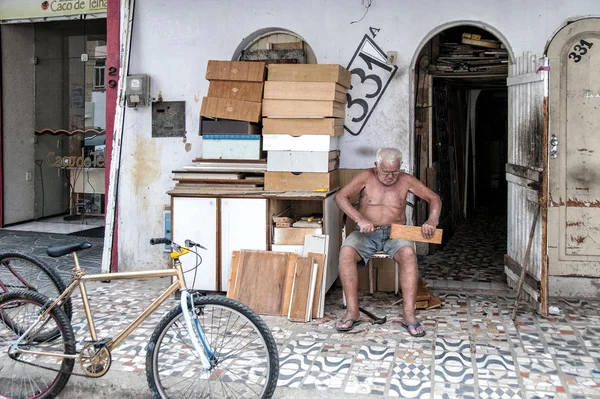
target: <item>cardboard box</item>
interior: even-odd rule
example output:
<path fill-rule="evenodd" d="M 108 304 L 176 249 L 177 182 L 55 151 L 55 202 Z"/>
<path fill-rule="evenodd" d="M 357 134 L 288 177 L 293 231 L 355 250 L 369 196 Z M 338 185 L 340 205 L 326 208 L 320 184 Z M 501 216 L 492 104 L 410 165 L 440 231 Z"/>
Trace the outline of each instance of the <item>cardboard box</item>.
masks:
<path fill-rule="evenodd" d="M 372 261 L 374 266 L 377 266 L 376 271 L 377 284 L 376 286 L 377 291 L 386 292 L 395 292 L 395 278 L 394 263 L 392 259 L 373 259 Z"/>
<path fill-rule="evenodd" d="M 267 81 L 285 81 L 308 82 L 335 82 L 347 88 L 351 87 L 351 76 L 350 72 L 341 66 L 336 64 L 269 64 Z"/>
<path fill-rule="evenodd" d="M 334 82 L 292 82 L 266 81 L 264 88 L 264 99 L 271 99 L 300 100 L 315 100 L 332 101 L 346 104 L 346 95 L 347 89 L 341 85 Z"/>
<path fill-rule="evenodd" d="M 268 151 L 267 156 L 267 171 L 303 172 L 328 172 L 339 168 L 340 150 L 334 150 L 332 151 Z"/>
<path fill-rule="evenodd" d="M 266 70 L 264 62 L 225 61 L 215 60 L 210 60 L 207 65 L 206 76 L 207 80 L 247 81 L 263 82 L 265 79 Z"/>
<path fill-rule="evenodd" d="M 264 99 L 263 104 L 262 115 L 266 117 L 302 118 L 319 117 L 326 117 L 345 118 L 345 104 L 332 101 L 300 100 L 278 100 Z"/>
<path fill-rule="evenodd" d="M 261 102 L 263 94 L 263 82 L 227 81 L 218 80 L 209 82 L 208 97 L 232 99 L 236 100 L 256 102 Z"/>
<path fill-rule="evenodd" d="M 263 139 L 263 150 L 268 151 L 299 151 L 328 152 L 340 149 L 339 148 L 339 136 L 315 135 L 308 135 L 294 136 L 286 134 L 274 135 L 266 135 Z"/>
<path fill-rule="evenodd" d="M 261 134 L 261 129 L 260 125 L 245 121 L 238 121 L 226 119 L 214 119 L 205 117 L 201 117 L 200 124 L 200 134 Z"/>
<path fill-rule="evenodd" d="M 273 244 L 304 245 L 304 239 L 306 234 L 322 234 L 322 228 L 299 228 L 291 227 L 287 228 L 279 227 L 275 227 L 273 237 Z"/>
<path fill-rule="evenodd" d="M 292 134 L 296 136 L 301 135 L 321 135 L 338 136 L 344 134 L 344 119 L 340 118 L 293 118 L 289 119 L 283 118 L 272 118 L 270 119 L 264 119 L 262 133 L 265 134 Z"/>
<path fill-rule="evenodd" d="M 202 103 L 200 115 L 206 117 L 221 118 L 244 121 L 255 122 L 259 122 L 261 117 L 261 103 L 218 98 L 204 97 Z"/>
<path fill-rule="evenodd" d="M 358 270 L 358 289 L 360 290 L 367 291 L 370 289 L 368 267 L 359 267 Z"/>
<path fill-rule="evenodd" d="M 265 172 L 264 185 L 264 190 L 269 191 L 317 191 L 328 192 L 339 188 L 339 170 L 335 170 L 327 173 L 315 173 L 269 172 Z"/>

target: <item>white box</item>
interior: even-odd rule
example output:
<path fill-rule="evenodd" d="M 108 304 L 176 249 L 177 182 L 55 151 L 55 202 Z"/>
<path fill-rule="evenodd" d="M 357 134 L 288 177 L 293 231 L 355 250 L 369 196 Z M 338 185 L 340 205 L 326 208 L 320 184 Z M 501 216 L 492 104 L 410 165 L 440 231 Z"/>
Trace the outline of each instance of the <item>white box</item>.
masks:
<path fill-rule="evenodd" d="M 261 158 L 261 135 L 255 134 L 236 134 L 224 135 L 220 134 L 210 135 L 206 134 L 202 136 L 203 140 L 203 145 L 202 158 L 207 159 L 238 159 L 257 160 Z"/>
<path fill-rule="evenodd" d="M 263 150 L 268 151 L 330 151 L 339 149 L 339 136 L 319 135 L 307 135 L 295 136 L 284 134 L 269 134 L 263 136 Z"/>
<path fill-rule="evenodd" d="M 268 151 L 267 158 L 267 171 L 300 172 L 328 172 L 338 168 L 340 155 L 339 151 Z"/>
<path fill-rule="evenodd" d="M 278 244 L 273 244 L 271 248 L 272 252 L 289 252 L 297 254 L 302 257 L 303 249 L 303 245 Z"/>

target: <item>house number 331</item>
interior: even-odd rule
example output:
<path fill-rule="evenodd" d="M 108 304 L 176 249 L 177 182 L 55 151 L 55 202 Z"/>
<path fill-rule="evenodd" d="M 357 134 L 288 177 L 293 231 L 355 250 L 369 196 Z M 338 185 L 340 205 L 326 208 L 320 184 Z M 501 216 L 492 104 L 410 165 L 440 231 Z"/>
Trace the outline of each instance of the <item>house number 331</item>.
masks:
<path fill-rule="evenodd" d="M 586 54 L 589 48 L 590 50 L 594 43 L 588 42 L 582 39 L 579 43 L 573 47 L 573 51 L 568 54 L 569 59 L 573 59 L 576 63 L 580 61 L 582 56 Z"/>

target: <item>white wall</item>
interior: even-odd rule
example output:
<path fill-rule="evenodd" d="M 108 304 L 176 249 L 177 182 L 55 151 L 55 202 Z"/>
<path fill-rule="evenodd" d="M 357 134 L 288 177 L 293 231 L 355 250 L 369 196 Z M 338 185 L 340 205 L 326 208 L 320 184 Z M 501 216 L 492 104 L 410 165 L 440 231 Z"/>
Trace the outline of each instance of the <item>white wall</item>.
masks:
<path fill-rule="evenodd" d="M 374 40 L 385 51 L 398 51 L 398 71 L 361 134 L 357 136 L 344 135 L 342 142 L 341 168 L 363 168 L 372 165 L 376 149 L 383 146 L 395 146 L 402 149 L 406 161 L 403 166 L 409 169 L 412 157 L 410 119 L 411 62 L 426 37 L 440 25 L 455 21 L 482 22 L 506 38 L 515 55 L 528 50 L 541 55 L 546 44 L 567 19 L 590 15 L 600 15 L 600 3 L 596 0 L 479 0 L 448 0 L 392 1 L 374 0 L 365 17 L 359 22 L 365 11 L 360 0 L 251 1 L 208 0 L 146 0 L 136 9 L 130 69 L 130 74 L 141 73 L 151 75 L 153 97 L 160 91 L 165 101 L 186 100 L 186 139 L 151 139 L 151 114 L 149 108 L 126 111 L 119 196 L 119 255 L 121 270 L 163 266 L 147 243 L 149 237 L 162 235 L 162 209 L 171 200 L 165 192 L 172 187 L 171 171 L 192 163 L 192 159 L 201 156 L 201 139 L 198 134 L 199 112 L 202 97 L 207 94 L 208 82 L 204 78 L 207 61 L 211 59 L 230 59 L 241 42 L 259 29 L 278 27 L 295 32 L 311 45 L 319 62 L 347 65 L 364 35 L 369 33 L 369 26 L 380 29 Z"/>

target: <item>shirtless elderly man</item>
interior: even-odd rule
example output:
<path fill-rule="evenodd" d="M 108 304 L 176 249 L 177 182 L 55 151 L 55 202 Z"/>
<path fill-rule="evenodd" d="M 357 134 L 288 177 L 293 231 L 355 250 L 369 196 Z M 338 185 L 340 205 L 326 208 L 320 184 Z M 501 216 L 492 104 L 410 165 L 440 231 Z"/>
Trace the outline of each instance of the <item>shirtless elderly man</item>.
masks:
<path fill-rule="evenodd" d="M 345 239 L 340 252 L 340 276 L 347 303 L 347 309 L 343 318 L 336 323 L 336 330 L 341 331 L 348 331 L 361 322 L 358 306 L 358 283 L 357 262 L 362 260 L 366 263 L 371 255 L 377 251 L 383 250 L 397 261 L 400 266 L 400 279 L 403 301 L 402 324 L 412 336 L 420 337 L 425 335 L 424 329 L 415 316 L 415 304 L 418 281 L 417 261 L 414 242 L 408 240 L 390 239 L 390 223 L 406 224 L 406 196 L 410 191 L 430 204 L 430 214 L 428 219 L 422 226 L 422 233 L 427 238 L 432 238 L 439 221 L 441 202 L 440 197 L 414 177 L 400 171 L 401 159 L 400 151 L 394 148 L 383 148 L 377 151 L 375 167 L 362 172 L 339 191 L 335 199 L 340 209 L 356 222 L 356 229 Z M 350 202 L 352 197 L 360 191 L 358 210 L 354 208 Z"/>

